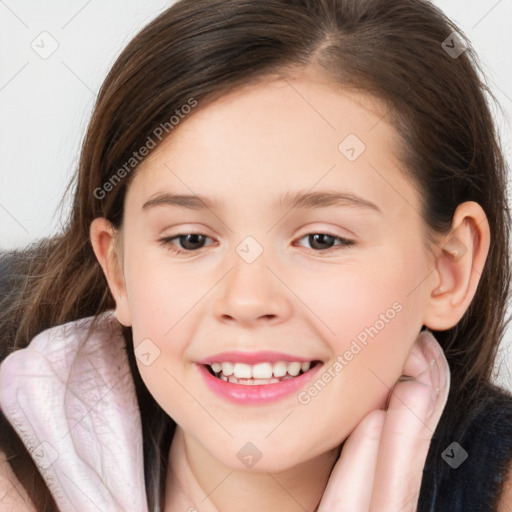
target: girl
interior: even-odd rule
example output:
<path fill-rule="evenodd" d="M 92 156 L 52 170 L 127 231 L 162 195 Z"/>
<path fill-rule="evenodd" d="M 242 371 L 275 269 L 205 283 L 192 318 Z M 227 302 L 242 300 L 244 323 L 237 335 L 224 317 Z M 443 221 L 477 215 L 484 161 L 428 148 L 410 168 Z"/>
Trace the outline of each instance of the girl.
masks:
<path fill-rule="evenodd" d="M 82 150 L 71 217 L 63 234 L 3 257 L 2 344 L 0 386 L 4 503 L 16 510 L 245 511 L 505 511 L 511 508 L 512 396 L 491 383 L 494 358 L 503 334 L 510 279 L 509 214 L 506 202 L 506 170 L 470 43 L 440 11 L 422 0 L 179 1 L 144 28 L 120 55 L 102 86 Z"/>

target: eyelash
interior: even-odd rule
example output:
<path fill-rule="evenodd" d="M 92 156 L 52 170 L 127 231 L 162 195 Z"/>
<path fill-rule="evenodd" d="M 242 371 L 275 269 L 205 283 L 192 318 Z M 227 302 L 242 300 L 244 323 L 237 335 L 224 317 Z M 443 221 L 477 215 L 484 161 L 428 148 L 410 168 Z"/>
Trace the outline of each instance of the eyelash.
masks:
<path fill-rule="evenodd" d="M 340 244 L 329 249 L 320 250 L 310 249 L 313 251 L 320 254 L 324 254 L 344 248 L 348 248 L 356 245 L 355 241 L 346 239 L 329 232 L 320 231 L 322 232 L 315 232 L 307 233 L 297 240 L 301 240 L 306 237 L 318 234 L 327 235 L 341 242 Z M 170 251 L 177 255 L 182 254 L 188 254 L 197 252 L 201 249 L 193 250 L 181 250 L 173 247 L 172 241 L 188 235 L 200 235 L 207 238 L 212 238 L 198 232 L 192 232 L 188 233 L 181 233 L 171 237 L 166 237 L 159 240 L 160 244 L 165 247 Z M 340 249 L 335 249 L 336 246 Z"/>

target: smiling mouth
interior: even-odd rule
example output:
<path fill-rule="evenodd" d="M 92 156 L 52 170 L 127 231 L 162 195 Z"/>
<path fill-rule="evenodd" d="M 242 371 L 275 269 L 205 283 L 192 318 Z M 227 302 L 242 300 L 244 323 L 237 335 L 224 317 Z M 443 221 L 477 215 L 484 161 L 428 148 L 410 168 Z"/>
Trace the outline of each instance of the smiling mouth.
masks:
<path fill-rule="evenodd" d="M 267 362 L 251 365 L 243 363 L 235 363 L 227 362 L 207 364 L 204 365 L 211 375 L 223 381 L 234 384 L 251 385 L 257 385 L 276 384 L 300 376 L 314 368 L 323 362 L 317 360 L 305 362 L 287 362 L 283 361 L 273 362 Z"/>

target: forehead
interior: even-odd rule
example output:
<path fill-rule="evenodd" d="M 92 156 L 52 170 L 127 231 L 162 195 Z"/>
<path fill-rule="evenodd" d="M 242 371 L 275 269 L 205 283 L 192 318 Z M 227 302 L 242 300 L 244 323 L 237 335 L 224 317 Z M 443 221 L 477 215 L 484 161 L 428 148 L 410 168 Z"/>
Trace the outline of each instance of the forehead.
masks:
<path fill-rule="evenodd" d="M 246 205 L 264 198 L 275 204 L 288 190 L 307 190 L 316 187 L 364 193 L 370 198 L 393 202 L 396 208 L 410 207 L 417 199 L 406 180 L 403 166 L 397 157 L 400 139 L 388 120 L 386 107 L 373 97 L 340 88 L 311 76 L 303 76 L 298 78 L 280 79 L 252 84 L 238 88 L 196 109 L 182 119 L 167 138 L 143 160 L 137 169 L 129 194 L 136 198 L 140 207 L 152 195 L 166 190 L 186 194 L 199 194 L 223 201 L 242 197 Z M 401 204 L 396 200 L 402 195 Z"/>

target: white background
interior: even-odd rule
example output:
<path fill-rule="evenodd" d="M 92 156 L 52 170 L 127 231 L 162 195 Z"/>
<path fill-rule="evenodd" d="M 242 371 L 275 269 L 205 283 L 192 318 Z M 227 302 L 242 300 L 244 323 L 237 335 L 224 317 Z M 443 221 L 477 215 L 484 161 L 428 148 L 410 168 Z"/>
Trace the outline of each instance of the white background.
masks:
<path fill-rule="evenodd" d="M 64 213 L 58 207 L 71 174 L 75 171 L 81 142 L 98 89 L 118 54 L 139 29 L 173 2 L 159 0 L 131 1 L 65 0 L 0 0 L 0 250 L 21 247 L 32 241 L 59 231 L 68 207 L 68 199 L 63 203 Z M 488 81 L 502 108 L 495 112 L 508 162 L 512 162 L 512 29 L 512 0 L 487 1 L 475 0 L 439 0 L 435 2 L 468 35 L 479 55 Z M 507 330 L 506 343 L 502 345 L 497 362 L 497 382 L 512 389 L 512 328 Z M 46 59 L 41 58 L 31 47 L 45 30 L 58 44 L 56 51 Z M 51 43 L 51 39 L 46 39 L 46 49 Z"/>

